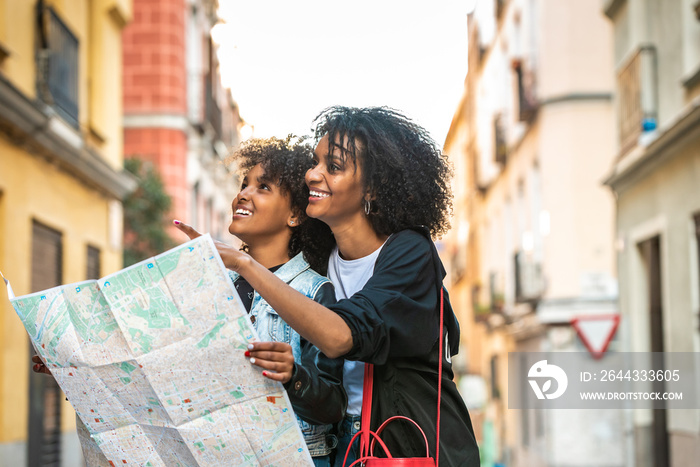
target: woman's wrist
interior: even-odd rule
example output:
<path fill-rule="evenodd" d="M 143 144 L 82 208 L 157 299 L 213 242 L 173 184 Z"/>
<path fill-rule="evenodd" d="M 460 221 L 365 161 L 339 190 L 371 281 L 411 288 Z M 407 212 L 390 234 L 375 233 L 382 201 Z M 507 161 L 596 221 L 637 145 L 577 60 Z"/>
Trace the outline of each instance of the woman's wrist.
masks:
<path fill-rule="evenodd" d="M 228 248 L 223 251 L 220 248 L 219 251 L 222 260 L 226 268 L 236 272 L 245 277 L 243 273 L 245 266 L 246 262 L 250 263 L 251 259 L 247 254 L 241 251 L 232 248 Z"/>
<path fill-rule="evenodd" d="M 255 261 L 247 254 L 243 252 L 237 251 L 231 256 L 233 256 L 230 260 L 231 264 L 226 266 L 229 268 L 237 272 L 244 277 L 251 271 L 254 265 Z"/>
<path fill-rule="evenodd" d="M 289 389 L 297 374 L 297 367 L 296 363 L 297 362 L 293 363 L 291 374 L 289 379 L 288 380 L 283 382 L 283 387 L 286 389 L 284 390 Z"/>

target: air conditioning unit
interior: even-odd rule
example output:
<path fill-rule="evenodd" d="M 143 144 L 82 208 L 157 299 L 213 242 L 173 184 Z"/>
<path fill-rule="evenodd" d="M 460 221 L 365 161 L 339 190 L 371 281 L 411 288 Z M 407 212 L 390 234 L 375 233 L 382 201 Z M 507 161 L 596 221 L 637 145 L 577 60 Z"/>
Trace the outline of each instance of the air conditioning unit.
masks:
<path fill-rule="evenodd" d="M 516 302 L 529 302 L 537 300 L 543 295 L 545 287 L 545 282 L 541 263 L 534 261 L 532 255 L 522 251 L 514 254 L 515 290 L 515 296 Z"/>

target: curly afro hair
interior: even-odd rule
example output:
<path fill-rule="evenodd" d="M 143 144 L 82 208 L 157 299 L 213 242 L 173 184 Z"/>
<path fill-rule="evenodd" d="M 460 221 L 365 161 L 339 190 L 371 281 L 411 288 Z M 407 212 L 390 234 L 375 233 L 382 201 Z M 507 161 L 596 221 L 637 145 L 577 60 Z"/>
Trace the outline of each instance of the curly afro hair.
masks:
<path fill-rule="evenodd" d="M 387 235 L 412 227 L 421 226 L 427 228 L 434 239 L 443 235 L 449 230 L 452 211 L 452 197 L 450 181 L 452 170 L 447 158 L 424 129 L 397 111 L 386 107 L 354 108 L 335 106 L 325 110 L 315 118 L 314 136 L 317 142 L 327 134 L 330 147 L 338 147 L 345 158 L 350 157 L 357 168 L 359 158 L 365 192 L 371 193 L 373 197 L 369 219 L 376 232 Z M 342 141 L 348 142 L 344 148 Z"/>
<path fill-rule="evenodd" d="M 321 221 L 310 218 L 305 214 L 308 203 L 309 191 L 305 181 L 305 173 L 311 166 L 313 150 L 311 146 L 304 142 L 304 138 L 298 138 L 290 134 L 286 139 L 272 138 L 252 138 L 242 143 L 238 150 L 226 159 L 226 163 L 237 162 L 239 174 L 244 175 L 259 163 L 265 174 L 266 181 L 277 186 L 290 197 L 292 210 L 298 217 L 298 224 L 293 229 L 288 252 L 290 259 L 302 251 L 306 260 L 313 269 L 323 274 L 326 273 L 328 257 L 335 243 L 334 239 L 329 227 Z"/>

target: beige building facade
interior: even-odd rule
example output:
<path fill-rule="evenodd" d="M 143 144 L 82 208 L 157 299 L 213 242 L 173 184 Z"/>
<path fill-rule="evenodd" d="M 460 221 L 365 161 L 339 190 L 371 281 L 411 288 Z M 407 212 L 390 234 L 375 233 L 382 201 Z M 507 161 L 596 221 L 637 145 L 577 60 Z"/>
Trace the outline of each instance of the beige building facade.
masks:
<path fill-rule="evenodd" d="M 17 296 L 59 285 L 97 277 L 119 269 L 122 263 L 122 200 L 136 185 L 136 181 L 122 172 L 121 30 L 132 16 L 132 0 L 0 0 L 0 269 L 10 281 Z M 52 378 L 32 373 L 30 359 L 32 352 L 26 332 L 7 299 L 4 283 L 0 288 L 0 464 L 16 466 L 62 465 L 67 466 L 82 465 L 73 410 Z"/>
<path fill-rule="evenodd" d="M 606 182 L 617 198 L 616 240 L 620 287 L 620 308 L 627 321 L 625 340 L 629 350 L 637 352 L 700 352 L 700 344 L 700 3 L 696 0 L 627 0 L 604 2 L 603 10 L 614 29 L 614 56 L 616 83 L 616 156 Z M 700 457 L 700 410 L 650 410 L 635 412 L 631 430 L 635 446 L 631 466 L 680 466 L 695 465 Z M 700 368 L 696 355 L 695 368 Z"/>
<path fill-rule="evenodd" d="M 476 428 L 486 466 L 500 462 L 510 466 L 579 465 L 623 466 L 627 461 L 624 414 L 620 411 L 548 410 L 508 410 L 508 352 L 587 351 L 571 324 L 574 318 L 618 314 L 614 240 L 614 197 L 602 183 L 614 159 L 614 131 L 612 27 L 601 12 L 598 1 L 512 0 L 508 1 L 479 1 L 469 17 L 469 65 L 463 98 L 454 117 L 444 148 L 455 165 L 455 219 L 443 253 L 452 276 L 451 292 L 476 323 L 475 331 L 464 338 L 481 378 L 485 397 L 469 408 L 479 422 Z M 610 346 L 620 350 L 619 335 Z M 529 390 L 526 380 L 522 382 L 523 390 Z"/>

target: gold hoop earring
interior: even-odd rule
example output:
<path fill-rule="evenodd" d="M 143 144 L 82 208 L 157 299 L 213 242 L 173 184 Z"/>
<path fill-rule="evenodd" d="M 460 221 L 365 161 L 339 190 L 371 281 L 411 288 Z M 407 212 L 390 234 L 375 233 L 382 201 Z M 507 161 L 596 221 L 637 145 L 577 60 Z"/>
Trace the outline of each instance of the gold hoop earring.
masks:
<path fill-rule="evenodd" d="M 371 210 L 371 201 L 366 199 L 365 202 L 364 207 L 364 211 L 367 216 L 370 214 Z"/>

